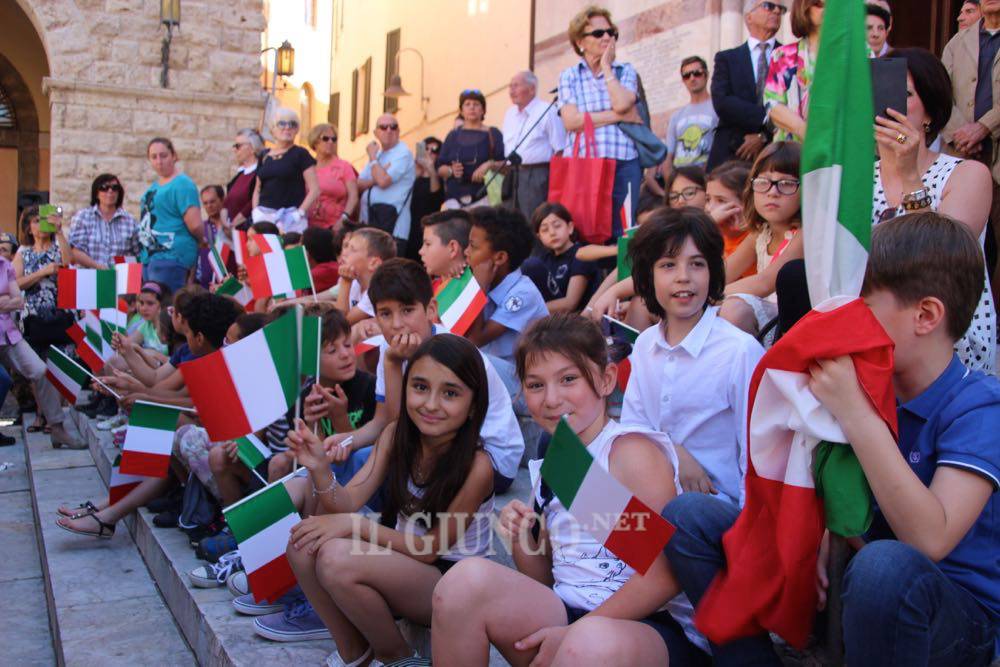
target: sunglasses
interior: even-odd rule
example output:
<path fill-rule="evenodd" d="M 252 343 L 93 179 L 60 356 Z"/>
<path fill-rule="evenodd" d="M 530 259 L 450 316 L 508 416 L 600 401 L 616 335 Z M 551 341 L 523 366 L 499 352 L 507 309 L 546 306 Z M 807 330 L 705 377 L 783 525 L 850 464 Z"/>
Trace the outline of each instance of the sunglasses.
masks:
<path fill-rule="evenodd" d="M 461 94 L 464 95 L 474 94 L 477 95 L 482 95 L 482 92 L 478 89 L 464 89 Z"/>
<path fill-rule="evenodd" d="M 681 74 L 683 80 L 688 80 L 692 78 L 696 78 L 704 77 L 706 73 L 705 70 L 700 69 L 696 70 L 692 70 Z"/>
<path fill-rule="evenodd" d="M 398 124 L 377 124 L 377 128 L 383 131 L 396 131 L 400 128 Z"/>
<path fill-rule="evenodd" d="M 283 129 L 291 129 L 298 128 L 300 124 L 296 121 L 292 121 L 280 120 L 275 123 L 278 128 Z"/>
<path fill-rule="evenodd" d="M 243 147 L 250 145 L 247 143 L 239 142 L 231 144 L 234 150 L 238 150 Z"/>
<path fill-rule="evenodd" d="M 113 183 L 109 183 L 103 185 L 98 188 L 98 191 L 103 192 L 117 192 L 121 190 L 121 185 Z"/>
<path fill-rule="evenodd" d="M 784 6 L 774 2 L 766 1 L 761 3 L 760 7 L 769 12 L 773 12 L 777 11 L 778 13 L 783 14 L 787 12 L 787 8 Z"/>
<path fill-rule="evenodd" d="M 441 147 L 433 145 L 429 145 L 427 146 L 426 147 L 426 151 L 432 153 L 439 153 Z"/>
<path fill-rule="evenodd" d="M 614 28 L 610 28 L 608 29 L 596 29 L 592 31 L 584 33 L 584 36 L 590 36 L 598 39 L 603 38 L 603 36 L 607 34 L 614 39 L 617 39 L 619 35 L 618 30 Z"/>
<path fill-rule="evenodd" d="M 339 137 L 333 136 L 325 136 L 325 135 L 320 137 L 321 140 L 325 142 L 337 142 L 338 138 Z"/>
<path fill-rule="evenodd" d="M 667 198 L 669 202 L 674 203 L 682 199 L 686 201 L 693 199 L 698 193 L 704 190 L 703 188 L 696 186 L 689 186 L 678 192 L 673 192 L 669 193 Z"/>
<path fill-rule="evenodd" d="M 769 192 L 772 188 L 776 188 L 778 193 L 784 195 L 793 195 L 798 191 L 800 184 L 799 179 L 782 179 L 774 180 L 762 177 L 756 177 L 751 182 L 751 186 L 754 192 L 763 194 Z"/>

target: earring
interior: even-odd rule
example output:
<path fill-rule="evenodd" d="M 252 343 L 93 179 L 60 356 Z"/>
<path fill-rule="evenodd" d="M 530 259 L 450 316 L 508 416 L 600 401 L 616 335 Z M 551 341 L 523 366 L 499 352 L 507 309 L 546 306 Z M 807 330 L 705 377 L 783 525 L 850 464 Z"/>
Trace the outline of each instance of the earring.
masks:
<path fill-rule="evenodd" d="M 929 133 L 930 131 L 931 125 L 930 127 L 930 122 L 924 122 L 922 126 L 925 133 Z"/>

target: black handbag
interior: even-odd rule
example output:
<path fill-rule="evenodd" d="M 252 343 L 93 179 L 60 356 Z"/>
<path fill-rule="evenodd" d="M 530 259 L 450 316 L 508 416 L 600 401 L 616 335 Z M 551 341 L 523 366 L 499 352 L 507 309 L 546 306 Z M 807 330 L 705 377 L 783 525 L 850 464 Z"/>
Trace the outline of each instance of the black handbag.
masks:
<path fill-rule="evenodd" d="M 371 189 L 367 190 L 368 198 L 368 219 L 364 226 L 374 227 L 393 235 L 397 220 L 400 213 L 393 205 L 385 203 L 371 203 Z M 401 210 L 407 206 L 412 192 L 412 187 L 401 206 Z"/>

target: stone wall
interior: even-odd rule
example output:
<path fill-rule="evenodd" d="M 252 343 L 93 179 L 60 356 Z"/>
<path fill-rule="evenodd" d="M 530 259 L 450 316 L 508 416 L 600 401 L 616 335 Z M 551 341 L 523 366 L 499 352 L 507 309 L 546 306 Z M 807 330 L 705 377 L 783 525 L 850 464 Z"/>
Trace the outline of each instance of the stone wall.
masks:
<path fill-rule="evenodd" d="M 16 0 L 37 28 L 48 55 L 50 76 L 42 82 L 51 107 L 51 200 L 73 211 L 88 204 L 90 183 L 97 174 L 107 171 L 118 174 L 126 188 L 126 207 L 136 214 L 138 199 L 154 176 L 145 159 L 145 144 L 156 135 L 173 139 L 184 170 L 200 185 L 227 182 L 232 173 L 231 146 L 237 129 L 259 124 L 264 102 L 260 79 L 260 35 L 265 26 L 261 0 L 182 0 L 181 26 L 174 31 L 170 52 L 169 88 L 160 88 L 161 44 L 166 29 L 159 25 L 159 3 L 148 0 Z"/>

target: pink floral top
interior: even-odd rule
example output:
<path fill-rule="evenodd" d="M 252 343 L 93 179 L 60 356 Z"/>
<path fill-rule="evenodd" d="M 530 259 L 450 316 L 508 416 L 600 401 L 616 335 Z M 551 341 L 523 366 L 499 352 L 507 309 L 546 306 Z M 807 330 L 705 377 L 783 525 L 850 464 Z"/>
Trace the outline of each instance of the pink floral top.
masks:
<path fill-rule="evenodd" d="M 776 47 L 772 53 L 770 67 L 767 75 L 764 93 L 764 104 L 768 111 L 778 104 L 784 105 L 794 111 L 803 119 L 807 119 L 808 101 L 809 90 L 814 76 L 814 60 L 810 55 L 807 39 L 802 39 L 796 42 Z M 792 134 L 779 128 L 775 131 L 774 141 L 797 140 Z"/>

